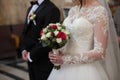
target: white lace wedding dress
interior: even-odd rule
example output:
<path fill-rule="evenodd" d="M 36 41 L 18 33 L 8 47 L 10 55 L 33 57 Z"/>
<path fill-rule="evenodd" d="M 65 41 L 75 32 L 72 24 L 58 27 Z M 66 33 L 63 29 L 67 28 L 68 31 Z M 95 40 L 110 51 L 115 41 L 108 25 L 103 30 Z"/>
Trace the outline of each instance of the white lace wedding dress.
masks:
<path fill-rule="evenodd" d="M 63 23 L 70 32 L 71 34 L 70 38 L 71 37 L 69 41 L 64 48 L 63 52 L 64 54 L 63 61 L 65 62 L 61 65 L 61 69 L 58 70 L 54 69 L 52 71 L 48 79 L 49 80 L 110 80 L 109 77 L 104 69 L 104 68 L 105 67 L 101 66 L 101 62 L 104 61 L 104 60 L 106 53 L 105 53 L 107 45 L 108 31 L 108 18 L 107 13 L 105 8 L 100 5 L 99 6 L 87 8 L 81 8 L 81 10 L 79 6 L 76 6 L 70 9 L 68 16 L 64 21 Z"/>

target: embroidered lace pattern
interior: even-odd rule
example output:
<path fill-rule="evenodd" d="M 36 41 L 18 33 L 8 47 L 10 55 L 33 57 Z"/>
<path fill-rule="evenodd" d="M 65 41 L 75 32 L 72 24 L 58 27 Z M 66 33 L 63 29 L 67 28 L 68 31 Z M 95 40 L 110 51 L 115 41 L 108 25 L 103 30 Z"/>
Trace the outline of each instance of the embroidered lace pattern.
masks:
<path fill-rule="evenodd" d="M 62 57 L 64 64 L 75 64 L 88 63 L 103 59 L 104 59 L 105 55 L 105 53 L 107 45 L 107 40 L 108 36 L 107 33 L 109 24 L 108 19 L 107 12 L 104 7 L 102 7 L 101 5 L 99 6 L 87 8 L 81 8 L 80 10 L 79 6 L 76 6 L 70 9 L 67 20 L 66 21 L 68 20 L 68 24 L 69 24 L 67 27 L 70 32 L 74 34 L 72 34 L 71 35 L 72 38 L 77 38 L 75 39 L 73 39 L 70 40 L 72 44 L 72 41 L 75 42 L 76 39 L 76 44 L 77 43 L 80 47 L 81 45 L 79 41 L 80 41 L 81 37 L 81 35 L 77 36 L 73 33 L 77 32 L 75 30 L 74 32 L 74 27 L 71 26 L 71 25 L 74 21 L 75 20 L 82 17 L 89 21 L 93 26 L 92 29 L 93 27 L 93 38 L 92 36 L 93 45 L 92 43 L 88 45 L 92 45 L 93 47 L 93 48 L 86 51 L 76 52 L 72 52 L 72 55 L 68 53 L 64 53 L 66 54 Z M 87 43 L 87 39 L 89 41 L 87 38 L 85 39 Z M 76 36 L 77 37 L 72 37 L 72 36 Z M 90 34 L 86 34 L 86 36 L 88 35 Z M 80 49 L 79 51 L 82 49 L 78 48 Z M 84 45 L 83 46 L 84 48 Z"/>

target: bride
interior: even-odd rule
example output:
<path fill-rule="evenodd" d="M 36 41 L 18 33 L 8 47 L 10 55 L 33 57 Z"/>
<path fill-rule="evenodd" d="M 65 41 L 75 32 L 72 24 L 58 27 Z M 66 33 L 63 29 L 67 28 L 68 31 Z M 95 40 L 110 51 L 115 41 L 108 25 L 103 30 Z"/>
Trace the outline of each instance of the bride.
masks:
<path fill-rule="evenodd" d="M 61 50 L 59 55 L 54 54 L 53 55 L 51 51 L 49 54 L 50 61 L 54 64 L 56 64 L 56 63 L 61 65 L 61 67 L 59 70 L 53 69 L 49 77 L 48 76 L 48 80 L 120 80 L 120 58 L 119 60 L 120 55 L 117 39 L 116 33 L 114 28 L 114 24 L 112 18 L 110 10 L 106 1 L 104 0 L 73 0 L 73 1 L 76 5 L 70 9 L 68 16 L 64 21 L 63 23 L 70 32 L 71 33 L 70 37 L 71 37 L 67 44 Z"/>

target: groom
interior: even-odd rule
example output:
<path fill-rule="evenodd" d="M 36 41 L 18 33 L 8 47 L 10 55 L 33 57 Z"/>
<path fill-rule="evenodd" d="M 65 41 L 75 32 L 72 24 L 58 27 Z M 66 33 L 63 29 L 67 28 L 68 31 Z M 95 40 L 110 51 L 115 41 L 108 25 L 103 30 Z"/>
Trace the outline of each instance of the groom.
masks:
<path fill-rule="evenodd" d="M 51 1 L 47 0 L 38 0 L 36 1 L 31 1 L 31 5 L 29 9 L 28 10 L 26 17 L 25 26 L 23 30 L 23 33 L 21 42 L 21 46 L 22 52 L 21 50 L 23 60 L 25 60 L 28 64 L 28 68 L 29 72 L 30 80 L 47 80 L 48 77 L 50 73 L 53 66 L 50 62 L 48 58 L 48 52 L 51 50 L 48 48 L 43 48 L 41 45 L 41 44 L 38 39 L 40 36 L 39 37 L 40 31 L 41 29 L 45 27 L 50 23 L 54 23 L 59 22 L 60 18 L 60 12 L 59 10 Z"/>

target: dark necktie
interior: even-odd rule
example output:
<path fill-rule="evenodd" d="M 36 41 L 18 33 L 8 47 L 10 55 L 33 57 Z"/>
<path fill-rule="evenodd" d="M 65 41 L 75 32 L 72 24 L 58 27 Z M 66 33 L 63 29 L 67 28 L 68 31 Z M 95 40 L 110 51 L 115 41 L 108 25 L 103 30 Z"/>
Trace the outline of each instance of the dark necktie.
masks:
<path fill-rule="evenodd" d="M 39 5 L 38 1 L 31 1 L 31 3 L 30 1 L 31 5 L 35 5 L 35 4 Z"/>

